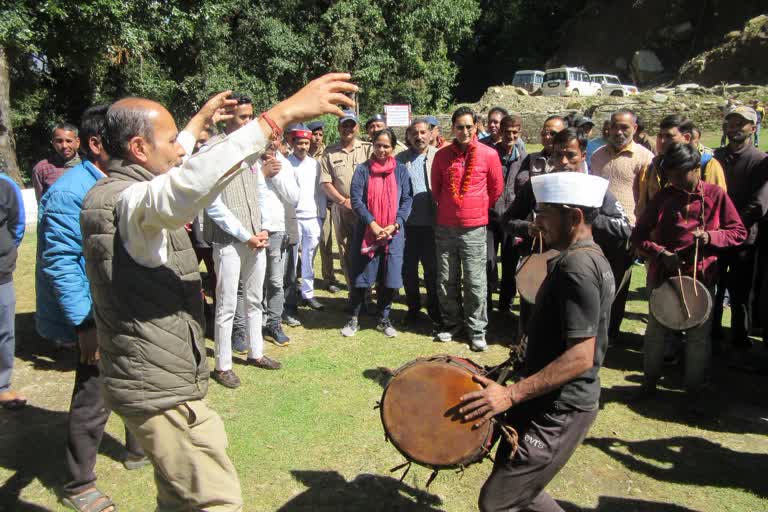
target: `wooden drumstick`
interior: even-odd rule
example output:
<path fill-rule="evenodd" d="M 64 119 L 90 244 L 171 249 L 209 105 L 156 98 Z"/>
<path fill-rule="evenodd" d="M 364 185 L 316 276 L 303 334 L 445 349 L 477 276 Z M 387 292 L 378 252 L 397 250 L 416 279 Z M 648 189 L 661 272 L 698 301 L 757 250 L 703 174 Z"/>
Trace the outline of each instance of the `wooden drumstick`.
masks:
<path fill-rule="evenodd" d="M 697 277 L 697 268 L 698 256 L 699 242 L 699 238 L 696 238 L 695 243 L 695 251 L 693 265 L 693 275 L 694 287 L 695 295 L 698 296 L 698 288 L 696 279 Z"/>
<path fill-rule="evenodd" d="M 543 237 L 541 233 L 541 232 L 538 233 L 539 243 L 539 254 L 542 254 L 543 252 Z"/>
<path fill-rule="evenodd" d="M 686 311 L 687 317 L 688 318 L 692 317 L 691 316 L 691 315 L 685 296 L 683 285 L 682 274 L 680 268 L 678 268 L 678 274 L 680 287 L 680 291 L 684 306 Z"/>

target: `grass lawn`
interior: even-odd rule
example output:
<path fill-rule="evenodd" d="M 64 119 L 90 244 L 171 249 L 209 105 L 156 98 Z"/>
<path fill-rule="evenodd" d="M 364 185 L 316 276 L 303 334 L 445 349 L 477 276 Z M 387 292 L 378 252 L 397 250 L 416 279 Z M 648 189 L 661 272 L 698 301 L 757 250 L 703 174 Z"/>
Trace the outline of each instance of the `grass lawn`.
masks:
<path fill-rule="evenodd" d="M 443 471 L 429 488 L 424 488 L 430 471 L 415 465 L 402 483 L 390 470 L 404 461 L 395 449 L 386 443 L 375 405 L 382 393 L 381 367 L 395 368 L 416 357 L 447 352 L 490 365 L 504 360 L 517 316 L 491 315 L 490 350 L 478 356 L 459 343 L 437 344 L 428 336 L 428 325 L 419 333 L 403 332 L 392 341 L 373 330 L 373 318 L 363 319 L 363 330 L 353 339 L 343 339 L 337 332 L 344 322 L 345 293 L 330 296 L 321 291 L 320 298 L 328 307 L 324 313 L 301 311 L 305 327 L 287 330 L 293 342 L 284 349 L 268 344 L 267 352 L 285 363 L 283 371 L 271 372 L 235 365 L 244 385 L 234 392 L 211 382 L 208 402 L 224 418 L 230 443 L 229 452 L 239 474 L 248 511 L 475 510 L 479 489 L 492 468 L 488 461 L 470 467 L 461 475 Z M 768 427 L 765 396 L 768 378 L 736 371 L 717 360 L 711 394 L 711 415 L 696 418 L 685 413 L 685 398 L 680 389 L 679 368 L 671 369 L 657 400 L 638 404 L 627 399 L 640 380 L 642 360 L 640 347 L 647 307 L 642 298 L 643 268 L 636 266 L 624 329 L 623 345 L 610 347 L 602 374 L 604 407 L 585 442 L 547 489 L 567 510 L 634 511 L 768 511 Z M 66 418 L 74 378 L 72 353 L 53 351 L 33 333 L 35 232 L 33 227 L 22 247 L 16 277 L 18 324 L 15 386 L 29 397 L 30 403 L 24 411 L 0 411 L 0 510 L 27 511 L 62 510 L 55 491 L 62 482 Z M 121 465 L 123 429 L 119 418 L 111 416 L 96 467 L 99 487 L 113 498 L 122 511 L 153 511 L 155 492 L 151 468 L 128 472 Z M 393 314 L 398 321 L 405 312 L 400 303 Z"/>

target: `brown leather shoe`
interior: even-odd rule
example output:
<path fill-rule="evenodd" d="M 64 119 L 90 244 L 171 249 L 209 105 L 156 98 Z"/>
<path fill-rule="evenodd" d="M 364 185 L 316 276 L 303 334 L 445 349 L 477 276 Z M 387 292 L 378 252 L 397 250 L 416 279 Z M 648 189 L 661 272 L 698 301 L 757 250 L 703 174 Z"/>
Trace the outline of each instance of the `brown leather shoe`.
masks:
<path fill-rule="evenodd" d="M 260 358 L 248 358 L 247 363 L 262 369 L 273 370 L 277 370 L 282 368 L 282 364 L 279 362 L 272 359 L 265 355 Z"/>
<path fill-rule="evenodd" d="M 231 370 L 222 371 L 214 370 L 211 375 L 212 379 L 224 386 L 228 388 L 233 389 L 238 388 L 241 384 L 239 377 Z"/>

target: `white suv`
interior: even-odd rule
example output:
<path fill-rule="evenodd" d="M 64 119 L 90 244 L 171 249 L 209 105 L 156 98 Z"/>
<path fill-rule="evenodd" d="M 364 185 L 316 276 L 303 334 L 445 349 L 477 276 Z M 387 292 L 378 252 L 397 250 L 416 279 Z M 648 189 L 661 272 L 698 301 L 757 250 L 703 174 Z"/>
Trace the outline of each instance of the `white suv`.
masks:
<path fill-rule="evenodd" d="M 625 96 L 638 94 L 638 90 L 637 87 L 629 85 L 623 85 L 617 76 L 606 74 L 591 74 L 591 80 L 601 85 L 603 94 L 613 96 Z"/>
<path fill-rule="evenodd" d="M 602 89 L 600 84 L 592 81 L 588 72 L 584 69 L 572 67 L 560 67 L 546 70 L 542 87 L 542 92 L 544 96 L 590 96 L 602 94 Z"/>

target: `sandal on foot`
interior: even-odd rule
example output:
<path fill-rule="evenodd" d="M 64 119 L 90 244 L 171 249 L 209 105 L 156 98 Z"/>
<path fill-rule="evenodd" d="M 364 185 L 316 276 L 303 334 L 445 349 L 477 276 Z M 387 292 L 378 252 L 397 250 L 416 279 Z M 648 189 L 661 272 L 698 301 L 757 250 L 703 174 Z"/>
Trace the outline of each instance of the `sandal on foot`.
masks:
<path fill-rule="evenodd" d="M 62 503 L 72 509 L 79 512 L 101 512 L 112 507 L 115 512 L 117 508 L 112 501 L 110 497 L 104 494 L 99 489 L 94 489 L 74 496 L 68 496 L 61 499 Z"/>

